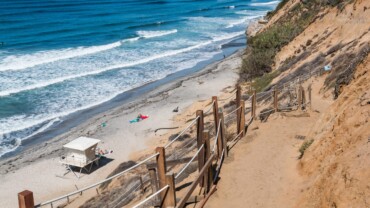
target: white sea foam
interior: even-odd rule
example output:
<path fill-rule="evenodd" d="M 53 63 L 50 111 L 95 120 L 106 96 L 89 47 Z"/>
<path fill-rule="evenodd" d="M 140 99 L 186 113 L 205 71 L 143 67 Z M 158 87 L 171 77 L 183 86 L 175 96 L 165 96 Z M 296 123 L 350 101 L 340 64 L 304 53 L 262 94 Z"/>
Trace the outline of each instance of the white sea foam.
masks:
<path fill-rule="evenodd" d="M 63 49 L 55 50 L 42 51 L 31 54 L 23 55 L 11 55 L 7 56 L 2 60 L 0 60 L 0 71 L 16 70 L 20 70 L 40 65 L 62 60 L 83 56 L 97 53 L 112 49 L 120 46 L 124 43 L 137 41 L 141 37 L 133 37 L 135 38 L 130 38 L 104 45 L 97 46 L 83 47 L 84 46 L 73 48 L 67 48 Z"/>
<path fill-rule="evenodd" d="M 36 131 L 35 131 L 31 134 L 21 139 L 19 138 L 14 139 L 17 141 L 13 145 L 3 146 L 5 145 L 0 146 L 0 157 L 7 153 L 14 151 L 22 144 L 22 141 L 26 140 L 42 132 L 43 132 L 56 123 L 61 121 L 58 117 L 51 120 L 44 125 Z M 8 133 L 1 133 L 2 137 Z M 1 138 L 0 140 L 1 142 Z"/>
<path fill-rule="evenodd" d="M 226 27 L 227 28 L 231 28 L 235 26 L 247 23 L 248 21 L 262 16 L 258 15 L 254 15 L 256 16 L 249 16 L 245 18 L 233 21 L 234 22 L 229 23 Z"/>
<path fill-rule="evenodd" d="M 133 37 L 135 38 L 131 38 L 120 41 L 123 43 L 129 42 L 133 42 L 138 40 L 141 38 L 139 37 Z"/>
<path fill-rule="evenodd" d="M 125 88 L 113 93 L 106 97 L 102 99 L 98 99 L 99 101 L 95 102 L 76 108 L 70 110 L 66 110 L 62 112 L 40 115 L 33 117 L 18 116 L 13 118 L 7 119 L 7 125 L 3 125 L 0 129 L 0 135 L 7 134 L 18 131 L 26 131 L 31 128 L 43 124 L 43 126 L 36 131 L 32 133 L 28 136 L 21 139 L 24 140 L 30 138 L 35 135 L 46 130 L 55 123 L 59 122 L 61 117 L 101 104 L 108 101 L 112 99 L 123 92 L 130 88 Z M 214 42 L 216 42 L 230 39 L 237 36 L 241 35 L 245 32 L 238 32 L 236 33 L 224 34 L 213 38 L 212 40 L 205 41 L 186 48 L 175 50 L 170 51 L 135 62 L 118 65 L 93 72 L 94 73 L 98 73 L 101 71 L 109 70 L 126 66 L 139 64 L 151 61 L 160 58 L 171 56 L 193 50 L 199 48 L 203 47 Z M 0 147 L 0 156 L 8 152 L 14 151 L 21 144 L 21 140 L 17 138 L 17 143 L 9 145 Z M 167 74 L 162 74 L 161 76 L 157 76 L 153 79 L 158 79 L 163 78 Z M 175 71 L 180 70 L 184 67 L 189 65 L 186 65 L 176 69 Z M 190 65 L 194 65 L 198 62 L 194 60 Z M 138 86 L 143 84 L 142 83 L 138 83 Z M 18 125 L 11 125 L 16 124 Z"/>
<path fill-rule="evenodd" d="M 279 1 L 272 1 L 268 2 L 264 2 L 256 3 L 252 3 L 249 5 L 254 6 L 262 6 L 271 5 L 275 5 L 281 2 Z"/>
<path fill-rule="evenodd" d="M 15 56 L 17 55 L 11 55 L 6 57 L 0 61 L 0 71 L 17 70 L 25 69 L 39 65 L 53 62 L 66 59 L 92 54 L 112 49 L 118 47 L 122 45 L 122 41 L 119 41 L 105 45 L 86 47 L 69 48 L 57 50 L 42 51 L 31 54 L 23 55 Z M 130 39 L 128 40 L 122 40 L 125 41 L 134 40 Z"/>
<path fill-rule="evenodd" d="M 222 24 L 226 22 L 227 20 L 227 19 L 219 17 L 206 17 L 199 16 L 195 17 L 189 17 L 188 19 L 193 22 L 200 23 L 198 22 L 203 23 L 211 23 Z"/>
<path fill-rule="evenodd" d="M 2 144 L 0 147 L 0 158 L 7 153 L 14 151 L 21 145 L 21 139 L 16 139 L 16 141 L 14 145 L 8 145 L 6 146 Z"/>
<path fill-rule="evenodd" d="M 265 11 L 260 11 L 246 10 L 243 10 L 235 12 L 235 14 L 243 15 L 247 15 L 249 16 L 253 14 L 253 16 L 262 16 L 266 15 L 267 12 Z"/>
<path fill-rule="evenodd" d="M 177 29 L 173 29 L 173 30 L 156 31 L 137 31 L 137 35 L 138 35 L 143 38 L 150 38 L 163 36 L 175 33 L 177 33 Z"/>
<path fill-rule="evenodd" d="M 215 42 L 230 39 L 237 36 L 244 34 L 243 30 L 242 32 L 228 33 L 229 34 L 220 35 L 213 37 L 213 40 L 206 41 L 186 48 L 168 51 L 160 54 L 141 59 L 136 61 L 119 64 L 107 67 L 92 71 L 87 71 L 83 73 L 72 75 L 62 77 L 54 79 L 51 79 L 47 81 L 29 85 L 25 87 L 21 88 L 11 89 L 0 92 L 0 97 L 18 93 L 25 91 L 30 90 L 41 88 L 51 85 L 63 82 L 69 80 L 87 76 L 95 75 L 111 70 L 143 64 L 154 60 L 166 57 L 175 55 L 193 50 Z"/>

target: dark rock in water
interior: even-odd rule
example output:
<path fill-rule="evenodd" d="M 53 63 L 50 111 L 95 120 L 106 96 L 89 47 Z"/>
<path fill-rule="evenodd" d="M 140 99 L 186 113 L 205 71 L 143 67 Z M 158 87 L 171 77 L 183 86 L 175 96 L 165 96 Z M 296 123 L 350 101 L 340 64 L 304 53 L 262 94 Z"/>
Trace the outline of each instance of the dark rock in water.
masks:
<path fill-rule="evenodd" d="M 261 121 L 262 122 L 266 122 L 268 118 L 270 115 L 270 114 L 274 113 L 274 112 L 273 108 L 268 108 L 264 109 L 260 112 L 259 117 L 259 118 Z"/>

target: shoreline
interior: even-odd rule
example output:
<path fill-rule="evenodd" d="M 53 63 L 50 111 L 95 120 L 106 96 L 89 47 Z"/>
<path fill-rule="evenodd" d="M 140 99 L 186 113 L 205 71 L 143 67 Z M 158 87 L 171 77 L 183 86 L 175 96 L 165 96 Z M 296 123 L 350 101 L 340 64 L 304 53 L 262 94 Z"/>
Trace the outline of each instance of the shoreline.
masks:
<path fill-rule="evenodd" d="M 161 136 L 153 133 L 154 128 L 172 126 L 180 123 L 173 118 L 184 113 L 187 109 L 195 103 L 207 100 L 212 96 L 222 94 L 222 91 L 231 85 L 235 84 L 239 77 L 237 71 L 241 64 L 237 61 L 242 53 L 240 49 L 228 57 L 224 58 L 221 52 L 219 59 L 209 64 L 203 63 L 207 67 L 202 67 L 192 73 L 177 77 L 159 86 L 144 94 L 140 94 L 140 98 L 126 104 L 117 103 L 118 107 L 100 113 L 96 115 L 65 133 L 45 142 L 29 146 L 15 156 L 0 160 L 0 180 L 5 182 L 0 184 L 0 188 L 9 191 L 0 198 L 0 207 L 13 207 L 17 201 L 16 194 L 24 189 L 28 189 L 34 192 L 36 203 L 76 190 L 74 186 L 82 187 L 105 178 L 109 174 L 121 163 L 128 160 L 140 152 L 151 150 L 152 145 L 163 143 L 167 138 L 160 137 L 170 131 L 161 131 Z M 63 155 L 62 145 L 79 136 L 89 136 L 103 140 L 99 147 L 114 150 L 114 154 L 108 155 L 112 161 L 89 174 L 77 179 L 70 173 L 65 176 L 60 176 L 65 170 L 58 162 L 58 158 Z M 129 124 L 128 120 L 138 113 L 149 114 L 151 118 L 135 124 Z M 180 105 L 180 112 L 175 114 L 171 110 Z M 100 126 L 103 122 L 107 123 L 106 127 Z M 137 89 L 131 93 L 139 93 Z M 180 125 L 184 125 L 183 120 Z"/>
<path fill-rule="evenodd" d="M 105 114 L 110 111 L 114 111 L 114 109 L 119 108 L 124 105 L 129 109 L 141 101 L 145 100 L 149 96 L 155 96 L 150 94 L 163 85 L 169 85 L 173 82 L 176 82 L 187 77 L 189 77 L 198 73 L 208 66 L 221 61 L 226 57 L 226 58 L 238 52 L 241 48 L 245 48 L 246 44 L 246 35 L 242 35 L 236 37 L 228 42 L 221 45 L 221 52 L 217 53 L 210 59 L 199 62 L 193 67 L 172 73 L 161 79 L 146 83 L 141 86 L 131 89 L 120 94 L 108 101 L 73 113 L 62 117 L 62 122 L 55 125 L 51 125 L 48 129 L 22 141 L 22 144 L 14 150 L 6 153 L 0 157 L 0 165 L 3 161 L 11 159 L 37 145 L 66 135 L 75 128 L 102 114 Z M 160 95 L 160 92 L 156 93 Z M 1 168 L 0 173 L 1 175 Z"/>

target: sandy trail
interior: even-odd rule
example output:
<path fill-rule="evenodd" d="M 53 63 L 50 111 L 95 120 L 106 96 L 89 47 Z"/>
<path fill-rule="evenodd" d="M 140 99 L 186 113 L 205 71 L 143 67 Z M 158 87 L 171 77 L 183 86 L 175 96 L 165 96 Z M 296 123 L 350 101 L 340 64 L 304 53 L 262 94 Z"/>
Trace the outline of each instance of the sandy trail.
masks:
<path fill-rule="evenodd" d="M 306 136 L 321 114 L 331 103 L 330 98 L 322 98 L 318 93 L 324 79 L 322 78 L 313 82 L 313 96 L 314 110 L 307 113 L 295 111 L 295 112 L 272 114 L 266 123 L 256 121 L 250 126 L 246 136 L 230 151 L 230 155 L 226 159 L 220 175 L 221 179 L 218 185 L 218 189 L 205 206 L 209 208 L 220 207 L 294 207 L 297 199 L 301 192 L 305 188 L 304 179 L 299 174 L 297 169 L 298 159 L 300 154 L 298 150 L 302 143 L 302 140 L 296 138 L 297 135 Z M 306 85 L 313 81 L 308 81 Z"/>

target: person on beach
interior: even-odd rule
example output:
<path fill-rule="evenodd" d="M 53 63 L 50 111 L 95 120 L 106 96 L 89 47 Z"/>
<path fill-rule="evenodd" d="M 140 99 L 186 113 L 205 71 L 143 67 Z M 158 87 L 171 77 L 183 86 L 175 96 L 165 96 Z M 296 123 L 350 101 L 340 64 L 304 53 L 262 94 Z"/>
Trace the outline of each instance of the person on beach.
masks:
<path fill-rule="evenodd" d="M 142 115 L 141 113 L 139 114 L 138 115 L 135 119 L 134 119 L 128 122 L 133 123 L 140 122 L 140 121 L 148 118 L 150 117 L 146 115 Z"/>

